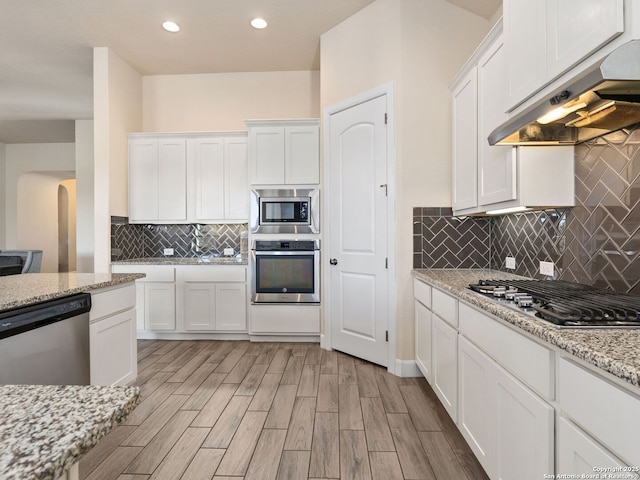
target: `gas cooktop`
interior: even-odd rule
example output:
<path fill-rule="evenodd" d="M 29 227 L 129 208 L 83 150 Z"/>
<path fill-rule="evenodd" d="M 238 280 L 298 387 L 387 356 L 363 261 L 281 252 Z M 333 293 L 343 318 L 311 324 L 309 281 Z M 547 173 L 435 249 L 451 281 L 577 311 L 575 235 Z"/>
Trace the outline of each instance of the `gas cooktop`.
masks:
<path fill-rule="evenodd" d="M 559 328 L 640 328 L 640 296 L 586 285 L 563 281 L 513 280 L 481 280 L 476 284 L 471 284 L 468 288 L 499 303 L 555 324 Z"/>

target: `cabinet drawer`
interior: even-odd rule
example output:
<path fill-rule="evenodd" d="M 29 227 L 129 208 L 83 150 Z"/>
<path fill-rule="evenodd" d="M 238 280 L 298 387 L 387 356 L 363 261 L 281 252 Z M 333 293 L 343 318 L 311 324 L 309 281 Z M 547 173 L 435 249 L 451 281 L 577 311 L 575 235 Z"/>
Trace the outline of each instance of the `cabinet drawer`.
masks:
<path fill-rule="evenodd" d="M 176 267 L 176 273 L 179 281 L 188 282 L 246 282 L 246 267 L 242 266 L 224 265 L 190 265 L 188 266 L 180 266 Z"/>
<path fill-rule="evenodd" d="M 136 293 L 135 284 L 108 290 L 102 290 L 91 294 L 91 300 L 92 304 L 90 312 L 90 322 L 111 315 L 115 313 L 129 309 L 134 308 L 136 303 Z"/>
<path fill-rule="evenodd" d="M 517 377 L 540 394 L 549 399 L 554 399 L 554 356 L 553 351 L 539 344 L 493 319 L 485 314 L 474 309 L 461 302 L 459 308 L 460 332 Z"/>
<path fill-rule="evenodd" d="M 432 289 L 430 285 L 416 279 L 414 279 L 414 296 L 416 300 L 417 300 L 425 306 L 431 309 L 431 293 Z"/>
<path fill-rule="evenodd" d="M 454 327 L 458 327 L 458 300 L 451 296 L 433 287 L 432 292 L 432 301 L 431 308 L 434 313 Z"/>
<path fill-rule="evenodd" d="M 175 282 L 175 267 L 168 265 L 112 265 L 112 273 L 142 273 L 147 276 L 137 281 L 142 282 Z"/>
<path fill-rule="evenodd" d="M 640 465 L 640 452 L 637 441 L 637 433 L 640 429 L 640 398 L 616 386 L 604 379 L 566 359 L 561 358 L 559 364 L 559 390 L 558 394 L 560 406 L 563 414 L 569 417 L 584 430 L 622 459 L 632 466 Z"/>

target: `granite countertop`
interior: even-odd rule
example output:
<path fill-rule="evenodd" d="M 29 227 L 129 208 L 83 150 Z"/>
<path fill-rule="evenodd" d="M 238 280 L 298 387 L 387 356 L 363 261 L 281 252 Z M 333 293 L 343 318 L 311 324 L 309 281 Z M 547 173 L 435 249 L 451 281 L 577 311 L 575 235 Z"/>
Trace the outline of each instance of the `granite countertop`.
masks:
<path fill-rule="evenodd" d="M 0 311 L 36 303 L 78 293 L 134 281 L 145 276 L 144 274 L 104 274 L 82 273 L 30 273 L 26 274 L 5 276 L 0 277 Z"/>
<path fill-rule="evenodd" d="M 114 261 L 113 260 L 112 265 L 248 265 L 248 255 L 242 255 L 240 256 L 200 257 L 148 257 Z"/>
<path fill-rule="evenodd" d="M 541 339 L 635 386 L 640 388 L 640 329 L 560 329 L 549 323 L 500 305 L 472 292 L 465 287 L 481 279 L 518 279 L 526 278 L 500 271 L 484 269 L 415 269 L 413 273 L 415 278 L 422 280 L 488 312 Z"/>
<path fill-rule="evenodd" d="M 5 385 L 0 387 L 0 478 L 10 480 L 56 480 L 73 465 L 118 423 L 122 421 L 138 405 L 140 393 L 138 387 L 72 386 L 43 386 Z"/>

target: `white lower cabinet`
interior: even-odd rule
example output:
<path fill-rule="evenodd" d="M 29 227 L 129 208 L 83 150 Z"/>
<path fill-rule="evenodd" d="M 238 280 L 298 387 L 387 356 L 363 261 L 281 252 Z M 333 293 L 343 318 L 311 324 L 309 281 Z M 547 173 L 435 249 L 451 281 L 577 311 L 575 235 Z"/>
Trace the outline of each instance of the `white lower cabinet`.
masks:
<path fill-rule="evenodd" d="M 492 416 L 496 437 L 494 458 L 495 462 L 492 478 L 501 479 L 538 480 L 554 471 L 554 408 L 501 368 L 496 365 L 495 370 L 496 379 L 492 386 L 495 390 L 494 415 Z"/>
<path fill-rule="evenodd" d="M 428 381 L 431 382 L 432 378 L 431 344 L 432 318 L 432 314 L 430 310 L 419 301 L 415 301 L 415 354 L 417 366 Z"/>
<path fill-rule="evenodd" d="M 486 472 L 492 472 L 492 463 L 494 449 L 492 444 L 495 425 L 492 420 L 493 396 L 492 390 L 494 362 L 464 337 L 459 338 L 458 362 L 459 368 L 459 417 L 458 426 L 462 434 Z"/>
<path fill-rule="evenodd" d="M 594 475 L 599 469 L 616 468 L 624 468 L 624 464 L 609 452 L 591 437 L 565 418 L 560 417 L 558 427 L 558 444 L 557 473 L 567 475 L 571 474 L 576 475 L 581 475 L 577 478 L 589 478 L 588 475 Z"/>
<path fill-rule="evenodd" d="M 519 480 L 551 478 L 640 478 L 640 451 L 635 440 L 640 427 L 640 394 L 638 389 L 572 356 L 566 352 L 532 336 L 496 317 L 434 286 L 414 280 L 414 288 L 416 364 L 422 372 L 490 478 L 502 480 Z"/>
<path fill-rule="evenodd" d="M 143 273 L 147 276 L 136 281 L 137 329 L 142 332 L 143 338 L 154 338 L 154 332 L 163 333 L 180 334 L 202 332 L 230 332 L 239 333 L 247 331 L 247 298 L 246 265 L 112 265 L 113 273 Z"/>
<path fill-rule="evenodd" d="M 458 372 L 457 365 L 458 332 L 438 316 L 434 314 L 432 318 L 432 386 L 436 394 L 453 420 L 457 422 L 457 376 Z"/>
<path fill-rule="evenodd" d="M 554 408 L 535 394 L 519 381 L 500 367 L 496 362 L 461 335 L 459 339 L 459 419 L 458 426 L 463 436 L 489 476 L 498 479 L 539 479 L 553 472 L 554 418 Z"/>
<path fill-rule="evenodd" d="M 175 301 L 175 283 L 147 282 L 144 285 L 144 325 L 146 330 L 159 330 L 170 331 L 175 330 L 176 326 Z"/>
<path fill-rule="evenodd" d="M 137 373 L 136 304 L 135 285 L 129 284 L 124 286 L 97 291 L 91 295 L 92 301 L 89 330 L 90 336 L 90 380 L 92 385 L 125 385 L 135 380 Z"/>
<path fill-rule="evenodd" d="M 246 330 L 246 284 L 222 283 L 211 283 L 196 282 L 183 284 L 184 298 L 184 330 L 222 331 L 227 330 L 239 331 Z"/>

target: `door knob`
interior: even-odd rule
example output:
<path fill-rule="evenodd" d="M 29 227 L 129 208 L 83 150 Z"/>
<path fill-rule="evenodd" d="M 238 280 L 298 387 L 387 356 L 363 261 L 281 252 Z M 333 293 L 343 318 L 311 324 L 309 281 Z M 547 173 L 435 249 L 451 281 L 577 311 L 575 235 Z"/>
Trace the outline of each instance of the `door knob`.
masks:
<path fill-rule="evenodd" d="M 337 265 L 338 262 L 337 259 L 333 258 L 331 259 L 330 259 L 329 263 L 332 265 Z"/>

